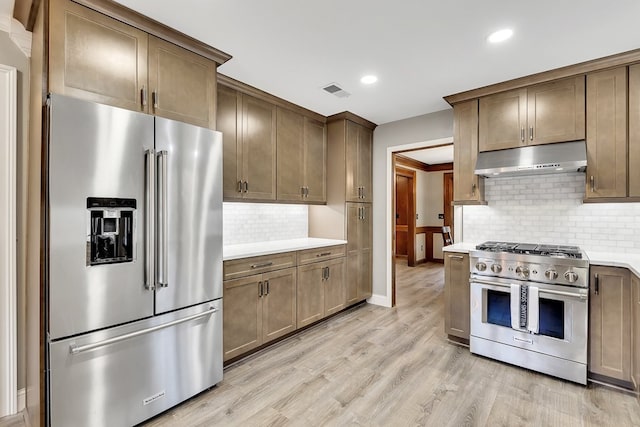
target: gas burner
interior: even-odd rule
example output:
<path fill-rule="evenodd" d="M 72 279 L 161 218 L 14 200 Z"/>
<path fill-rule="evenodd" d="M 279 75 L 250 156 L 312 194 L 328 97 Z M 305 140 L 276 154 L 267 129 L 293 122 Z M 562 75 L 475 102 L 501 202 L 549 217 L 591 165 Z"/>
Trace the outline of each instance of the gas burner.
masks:
<path fill-rule="evenodd" d="M 476 246 L 476 249 L 491 252 L 503 252 L 519 254 L 536 255 L 558 258 L 582 259 L 582 252 L 580 248 L 576 246 L 537 244 L 522 243 L 502 242 L 488 241 Z"/>

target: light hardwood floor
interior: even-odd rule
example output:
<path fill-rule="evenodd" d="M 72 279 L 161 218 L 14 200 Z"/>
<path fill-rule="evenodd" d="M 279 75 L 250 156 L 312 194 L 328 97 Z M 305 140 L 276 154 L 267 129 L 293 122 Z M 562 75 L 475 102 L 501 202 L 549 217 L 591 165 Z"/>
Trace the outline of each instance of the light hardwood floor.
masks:
<path fill-rule="evenodd" d="M 409 269 L 405 263 L 397 268 L 397 308 L 390 309 L 369 305 L 356 308 L 250 357 L 226 369 L 223 382 L 214 388 L 147 422 L 144 427 L 177 426 L 540 426 L 640 426 L 640 406 L 635 396 L 596 385 L 585 387 L 470 354 L 468 349 L 447 342 L 443 329 L 443 269 L 441 264 L 428 264 Z"/>

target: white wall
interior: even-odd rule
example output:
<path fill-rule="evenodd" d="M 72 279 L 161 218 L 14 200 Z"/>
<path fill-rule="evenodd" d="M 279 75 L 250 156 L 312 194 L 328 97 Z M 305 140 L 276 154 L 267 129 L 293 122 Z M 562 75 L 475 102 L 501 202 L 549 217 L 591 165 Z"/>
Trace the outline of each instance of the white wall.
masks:
<path fill-rule="evenodd" d="M 555 175 L 485 179 L 485 196 L 488 206 L 463 206 L 463 241 L 477 243 L 488 240 L 499 240 L 534 243 L 568 244 L 577 245 L 586 250 L 597 251 L 619 251 L 640 253 L 640 203 L 599 203 L 595 204 L 581 203 L 585 195 L 585 175 L 581 173 Z"/>
<path fill-rule="evenodd" d="M 391 244 L 391 233 L 387 231 L 387 226 L 391 224 L 390 201 L 387 197 L 387 191 L 390 191 L 393 172 L 387 150 L 391 147 L 423 142 L 452 136 L 453 124 L 453 110 L 449 109 L 425 115 L 380 125 L 374 130 L 373 155 L 373 298 L 369 301 L 383 305 L 390 305 L 390 297 L 388 289 L 391 282 L 391 260 L 388 254 Z"/>
<path fill-rule="evenodd" d="M 223 245 L 229 245 L 265 241 L 282 240 L 308 237 L 308 205 L 273 204 L 259 203 L 241 203 L 223 203 Z"/>

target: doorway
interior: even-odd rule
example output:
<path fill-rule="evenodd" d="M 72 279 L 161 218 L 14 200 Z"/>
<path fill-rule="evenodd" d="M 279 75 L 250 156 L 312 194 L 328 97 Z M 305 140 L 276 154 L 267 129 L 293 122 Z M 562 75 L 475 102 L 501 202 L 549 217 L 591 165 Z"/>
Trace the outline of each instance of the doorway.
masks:
<path fill-rule="evenodd" d="M 453 205 L 452 207 L 453 197 L 453 172 L 446 172 L 443 177 L 444 189 L 443 187 L 444 203 L 444 226 L 450 226 L 452 239 L 455 243 L 453 211 Z"/>
<path fill-rule="evenodd" d="M 395 207 L 396 245 L 395 252 L 397 257 L 406 257 L 408 266 L 415 266 L 415 211 L 416 171 L 397 167 L 395 174 Z"/>

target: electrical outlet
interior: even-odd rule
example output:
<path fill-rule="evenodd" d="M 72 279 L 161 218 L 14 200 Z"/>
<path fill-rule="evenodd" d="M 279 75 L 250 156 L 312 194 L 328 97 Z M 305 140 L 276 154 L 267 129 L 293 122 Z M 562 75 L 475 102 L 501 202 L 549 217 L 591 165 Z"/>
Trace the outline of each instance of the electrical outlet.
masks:
<path fill-rule="evenodd" d="M 438 219 L 444 219 L 444 214 L 438 214 Z"/>
<path fill-rule="evenodd" d="M 416 219 L 419 219 L 419 214 L 416 214 Z"/>

